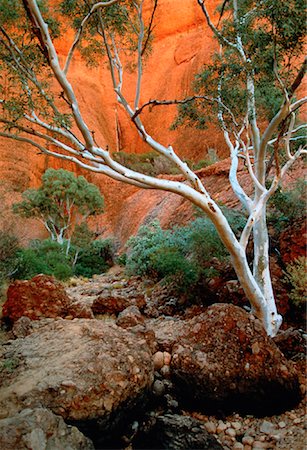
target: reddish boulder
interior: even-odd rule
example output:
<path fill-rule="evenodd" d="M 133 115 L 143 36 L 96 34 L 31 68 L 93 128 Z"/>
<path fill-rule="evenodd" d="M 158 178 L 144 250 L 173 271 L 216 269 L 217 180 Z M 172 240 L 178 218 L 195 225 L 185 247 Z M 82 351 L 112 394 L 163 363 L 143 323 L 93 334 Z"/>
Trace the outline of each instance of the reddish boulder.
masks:
<path fill-rule="evenodd" d="M 206 312 L 190 320 L 184 321 L 180 335 L 180 340 L 173 348 L 171 365 L 173 380 L 181 398 L 188 406 L 199 407 L 205 411 L 226 413 L 234 411 L 259 415 L 269 415 L 286 409 L 297 403 L 300 398 L 299 380 L 294 368 L 286 359 L 274 343 L 265 333 L 259 321 L 240 308 L 233 305 L 223 304 L 215 304 L 208 308 Z"/>
<path fill-rule="evenodd" d="M 123 328 L 130 328 L 140 324 L 144 324 L 144 319 L 142 315 L 137 307 L 133 305 L 131 305 L 123 311 L 119 313 L 116 323 L 119 326 Z"/>
<path fill-rule="evenodd" d="M 30 318 L 32 320 L 36 320 L 46 318 L 64 317 L 69 316 L 72 318 L 77 317 L 92 318 L 93 316 L 91 311 L 78 304 L 73 302 L 67 294 L 62 283 L 48 275 L 38 275 L 30 280 L 19 280 L 12 283 L 9 287 L 7 293 L 7 299 L 3 306 L 2 314 L 4 318 L 12 322 L 16 321 L 23 316 Z"/>
<path fill-rule="evenodd" d="M 129 303 L 126 297 L 112 293 L 105 292 L 96 298 L 93 302 L 92 306 L 92 310 L 94 314 L 113 314 L 117 315 L 129 306 Z"/>
<path fill-rule="evenodd" d="M 117 315 L 124 310 L 130 306 L 133 305 L 142 310 L 146 303 L 145 304 L 144 294 L 140 293 L 134 286 L 130 287 L 129 286 L 124 288 L 120 289 L 103 290 L 99 296 L 94 299 L 92 303 L 91 308 L 94 314 L 113 314 Z"/>
<path fill-rule="evenodd" d="M 0 349 L 0 386 L 0 419 L 14 415 L 25 408 L 44 407 L 70 421 L 86 421 L 89 427 L 95 425 L 97 434 L 99 425 L 104 432 L 125 416 L 127 411 L 136 407 L 139 402 L 143 403 L 153 381 L 153 371 L 152 354 L 143 337 L 129 332 L 113 324 L 99 320 L 77 319 L 72 320 L 58 319 L 48 319 L 45 321 L 36 321 L 36 329 L 29 335 L 23 338 L 10 341 L 10 345 Z"/>

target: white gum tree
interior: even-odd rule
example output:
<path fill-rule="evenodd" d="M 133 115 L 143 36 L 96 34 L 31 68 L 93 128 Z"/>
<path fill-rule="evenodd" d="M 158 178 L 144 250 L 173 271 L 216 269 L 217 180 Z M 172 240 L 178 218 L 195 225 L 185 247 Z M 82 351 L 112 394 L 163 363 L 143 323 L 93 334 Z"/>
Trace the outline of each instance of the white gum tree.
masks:
<path fill-rule="evenodd" d="M 277 311 L 272 287 L 269 264 L 269 240 L 266 222 L 266 206 L 286 172 L 306 150 L 301 145 L 293 152 L 292 143 L 301 127 L 296 125 L 296 114 L 307 98 L 296 98 L 295 94 L 303 79 L 305 63 L 292 73 L 291 83 L 285 81 L 278 69 L 278 59 L 274 59 L 274 82 L 281 92 L 279 104 L 273 117 L 261 128 L 257 122 L 256 77 L 253 62 L 245 45 L 244 24 L 248 22 L 249 26 L 275 26 L 270 17 L 259 14 L 275 2 L 229 1 L 223 4 L 219 22 L 227 15 L 225 28 L 213 24 L 204 0 L 197 0 L 209 28 L 219 41 L 221 59 L 230 51 L 235 54 L 244 74 L 241 86 L 245 93 L 244 113 L 239 118 L 223 98 L 224 75 L 222 70 L 215 75 L 218 83 L 216 96 L 202 95 L 180 100 L 150 100 L 141 106 L 140 101 L 144 55 L 152 37 L 153 21 L 158 1 L 141 0 L 129 1 L 110 0 L 106 2 L 63 0 L 62 12 L 74 17 L 75 37 L 65 60 L 61 65 L 53 39 L 58 35 L 58 25 L 48 10 L 48 1 L 28 0 L 14 0 L 9 7 L 7 0 L 0 0 L 0 37 L 1 69 L 6 78 L 1 91 L 0 136 L 25 143 L 45 154 L 73 162 L 83 168 L 141 188 L 163 190 L 178 194 L 199 207 L 210 218 L 229 253 L 234 269 L 255 314 L 261 321 L 268 335 L 275 336 L 283 320 Z M 178 156 L 173 148 L 165 145 L 149 134 L 142 120 L 142 111 L 149 105 L 189 104 L 196 100 L 215 106 L 217 117 L 230 152 L 231 160 L 229 179 L 234 192 L 249 215 L 241 237 L 237 239 L 225 216 L 206 188 L 206 180 L 202 180 Z M 69 70 L 75 51 L 82 42 L 90 43 L 95 50 L 94 58 L 108 58 L 116 100 L 125 110 L 141 137 L 152 149 L 172 162 L 182 173 L 185 181 L 174 181 L 150 176 L 131 170 L 115 161 L 109 151 L 97 144 L 81 112 L 75 89 L 70 80 Z M 127 43 L 134 52 L 136 84 L 133 103 L 126 99 L 124 86 L 124 66 L 121 59 L 123 48 Z M 242 159 L 250 176 L 252 194 L 248 194 L 238 180 L 237 173 L 240 159 Z M 150 2 L 153 11 L 146 26 L 143 19 L 143 3 Z M 254 258 L 251 264 L 247 258 L 247 243 L 253 238 Z M 272 153 L 273 170 L 268 179 L 268 162 Z M 284 154 L 282 165 L 278 155 L 280 151 Z M 48 87 L 52 80 L 52 90 Z M 133 42 L 131 36 L 137 36 Z"/>

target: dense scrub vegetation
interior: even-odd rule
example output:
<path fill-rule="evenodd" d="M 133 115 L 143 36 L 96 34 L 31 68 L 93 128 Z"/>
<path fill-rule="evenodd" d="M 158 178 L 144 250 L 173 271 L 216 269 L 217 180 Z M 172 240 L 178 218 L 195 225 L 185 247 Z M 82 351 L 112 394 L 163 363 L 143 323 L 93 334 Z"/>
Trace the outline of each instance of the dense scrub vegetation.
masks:
<path fill-rule="evenodd" d="M 36 275 L 41 273 L 53 276 L 60 280 L 66 280 L 74 275 L 78 276 L 91 277 L 95 274 L 101 273 L 107 270 L 113 263 L 113 244 L 111 239 L 91 241 L 89 244 L 82 248 L 71 245 L 67 253 L 67 242 L 62 245 L 50 239 L 32 241 L 28 248 L 19 248 L 16 237 L 4 234 L 0 236 L 2 244 L 0 259 L 0 282 L 3 283 L 9 279 L 29 279 Z M 10 251 L 10 257 L 4 259 L 1 255 Z"/>
<path fill-rule="evenodd" d="M 228 255 L 212 223 L 206 217 L 198 217 L 186 226 L 176 227 L 169 230 L 163 230 L 158 221 L 154 221 L 148 225 L 142 226 L 137 235 L 131 238 L 127 243 L 128 249 L 126 257 L 126 266 L 128 274 L 135 274 L 150 277 L 156 280 L 162 280 L 176 287 L 177 292 L 196 294 L 199 286 L 208 283 L 211 278 L 219 275 L 223 268 L 228 269 Z M 242 230 L 246 220 L 244 216 L 238 212 L 224 209 L 235 232 Z"/>

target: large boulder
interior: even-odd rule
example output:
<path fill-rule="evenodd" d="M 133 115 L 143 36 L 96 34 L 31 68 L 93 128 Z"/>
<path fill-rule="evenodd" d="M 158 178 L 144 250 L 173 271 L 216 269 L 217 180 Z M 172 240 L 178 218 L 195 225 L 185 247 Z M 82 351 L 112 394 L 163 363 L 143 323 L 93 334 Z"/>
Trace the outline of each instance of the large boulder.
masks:
<path fill-rule="evenodd" d="M 0 362 L 0 413 L 2 418 L 13 415 L 25 408 L 46 407 L 69 421 L 99 421 L 106 430 L 115 417 L 120 418 L 122 409 L 126 411 L 134 408 L 138 401 L 143 401 L 153 381 L 153 370 L 152 355 L 144 339 L 117 326 L 103 321 L 82 319 L 66 320 L 59 318 L 33 330 L 31 334 L 22 339 L 11 340 L 3 347 Z"/>
<path fill-rule="evenodd" d="M 183 323 L 180 338 L 172 349 L 172 359 L 171 366 L 173 379 L 179 396 L 189 406 L 196 407 L 209 412 L 240 412 L 261 415 L 268 415 L 284 410 L 296 404 L 300 398 L 300 392 L 298 376 L 292 364 L 288 362 L 272 340 L 267 336 L 258 320 L 240 308 L 233 305 L 223 304 L 215 304 L 208 308 L 206 312 Z"/>
<path fill-rule="evenodd" d="M 34 450 L 52 449 L 79 450 L 94 450 L 94 444 L 87 438 L 75 427 L 66 425 L 62 417 L 56 416 L 50 411 L 44 408 L 37 408 L 35 409 L 26 409 L 11 417 L 0 420 L 0 448 L 4 450 L 10 450 L 25 449 Z"/>
<path fill-rule="evenodd" d="M 3 306 L 2 314 L 4 319 L 14 322 L 23 316 L 35 320 L 45 318 L 68 317 L 74 317 L 93 318 L 92 311 L 84 306 L 72 301 L 66 292 L 62 283 L 50 276 L 41 274 L 34 277 L 30 280 L 19 280 L 12 283 L 9 287 L 7 293 L 7 299 Z"/>

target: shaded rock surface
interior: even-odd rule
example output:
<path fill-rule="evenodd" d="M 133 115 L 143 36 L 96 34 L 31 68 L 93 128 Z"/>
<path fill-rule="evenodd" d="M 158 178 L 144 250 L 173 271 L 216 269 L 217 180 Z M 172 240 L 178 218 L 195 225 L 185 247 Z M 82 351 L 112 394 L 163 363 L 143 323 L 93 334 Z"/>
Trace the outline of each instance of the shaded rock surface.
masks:
<path fill-rule="evenodd" d="M 93 318 L 93 313 L 88 307 L 72 300 L 67 294 L 61 282 L 50 276 L 46 275 L 38 275 L 29 280 L 19 280 L 12 283 L 9 287 L 7 293 L 7 299 L 3 306 L 2 316 L 12 322 L 16 321 L 23 316 L 35 320 L 46 318 L 64 317 L 68 316 L 72 317 Z"/>
<path fill-rule="evenodd" d="M 54 415 L 52 412 L 44 408 L 37 408 L 35 409 L 26 409 L 22 411 L 14 416 L 0 420 L 0 448 L 4 450 L 46 450 L 94 450 L 94 444 L 87 438 L 75 427 L 66 425 L 62 417 Z"/>
<path fill-rule="evenodd" d="M 285 356 L 289 359 L 304 359 L 306 354 L 307 334 L 300 329 L 289 328 L 285 330 L 281 330 L 278 334 L 274 339 L 275 343 Z"/>
<path fill-rule="evenodd" d="M 298 403 L 300 398 L 300 393 L 298 377 L 295 370 L 282 354 L 272 340 L 267 337 L 259 321 L 240 308 L 233 305 L 217 304 L 208 308 L 206 312 L 182 324 L 182 329 L 178 343 L 173 346 L 171 367 L 173 380 L 179 395 L 186 405 L 222 413 L 234 411 L 263 415 L 268 415 L 283 410 Z"/>
<path fill-rule="evenodd" d="M 166 414 L 151 419 L 151 422 L 147 423 L 148 428 L 147 432 L 142 436 L 142 442 L 135 442 L 135 448 L 158 449 L 179 450 L 196 449 L 219 450 L 223 450 L 223 447 L 218 443 L 216 439 L 207 432 L 202 422 L 191 417 L 174 414 Z"/>
<path fill-rule="evenodd" d="M 26 408 L 45 407 L 60 415 L 65 419 L 77 421 L 86 421 L 99 418 L 107 429 L 108 421 L 112 414 L 120 415 L 121 408 L 128 410 L 134 406 L 139 398 L 144 398 L 151 385 L 153 378 L 152 356 L 145 340 L 115 325 L 101 321 L 82 319 L 69 320 L 59 319 L 42 326 L 24 338 L 8 342 L 3 346 L 1 358 L 0 386 L 1 390 L 0 403 L 1 416 L 6 417 Z"/>
<path fill-rule="evenodd" d="M 136 306 L 132 305 L 123 310 L 121 313 L 120 312 L 116 321 L 117 325 L 122 327 L 123 328 L 128 328 L 133 327 L 139 324 L 143 324 L 144 323 L 144 319 L 139 310 Z"/>

